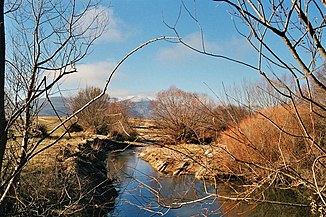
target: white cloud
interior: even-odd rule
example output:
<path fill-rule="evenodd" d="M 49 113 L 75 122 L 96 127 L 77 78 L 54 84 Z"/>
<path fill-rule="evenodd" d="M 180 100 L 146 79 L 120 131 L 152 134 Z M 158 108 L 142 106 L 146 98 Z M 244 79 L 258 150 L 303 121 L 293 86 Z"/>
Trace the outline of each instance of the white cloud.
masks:
<path fill-rule="evenodd" d="M 90 35 L 94 34 L 98 34 L 104 30 L 101 36 L 97 39 L 96 43 L 107 42 L 118 42 L 123 41 L 130 35 L 130 31 L 125 31 L 127 24 L 122 20 L 116 16 L 112 8 L 107 7 L 99 5 L 101 6 L 94 7 L 88 10 L 80 21 L 76 30 L 81 32 L 88 28 L 91 24 L 93 28 L 88 29 L 88 34 Z"/>
<path fill-rule="evenodd" d="M 250 47 L 247 42 L 243 39 L 235 38 L 231 38 L 225 41 L 212 41 L 204 39 L 204 44 L 200 34 L 197 31 L 196 33 L 192 33 L 184 37 L 183 36 L 183 41 L 192 47 L 202 51 L 204 46 L 206 52 L 216 54 L 226 55 L 232 57 L 241 59 L 246 57 L 250 51 Z M 174 61 L 178 61 L 186 59 L 187 60 L 197 54 L 199 54 L 180 43 L 168 48 L 163 48 L 159 50 L 157 56 L 159 60 Z"/>
<path fill-rule="evenodd" d="M 226 44 L 226 48 L 225 46 L 224 50 L 228 50 L 227 54 L 231 55 L 237 58 L 245 58 L 252 50 L 252 49 L 249 44 L 245 39 L 241 38 L 231 38 Z"/>
<path fill-rule="evenodd" d="M 122 98 L 130 95 L 130 94 L 129 90 L 125 89 L 119 89 L 109 88 L 108 93 L 110 96 L 115 97 Z"/>
<path fill-rule="evenodd" d="M 87 86 L 103 87 L 111 72 L 117 63 L 113 61 L 102 61 L 98 62 L 89 64 L 83 64 L 77 65 L 77 68 L 78 72 L 68 75 L 65 80 L 63 84 L 66 87 L 70 89 L 81 88 L 83 88 Z M 113 76 L 116 78 L 118 77 L 121 78 L 123 77 L 123 74 L 120 72 L 115 72 L 118 73 Z"/>
<path fill-rule="evenodd" d="M 107 31 L 103 33 L 103 35 L 99 38 L 99 42 L 120 42 L 125 40 L 130 34 L 131 33 L 124 30 L 127 28 L 127 25 L 123 20 L 116 16 L 112 8 L 106 8 L 105 11 L 106 15 L 108 18 L 108 27 Z"/>
<path fill-rule="evenodd" d="M 158 53 L 158 58 L 161 60 L 176 60 L 185 59 L 191 57 L 197 53 L 193 51 L 182 44 L 176 44 L 175 46 L 167 48 L 160 49 Z M 221 51 L 221 49 L 218 45 L 217 43 L 204 40 L 204 44 L 200 33 L 196 32 L 197 33 L 192 33 L 182 38 L 183 41 L 192 47 L 201 50 L 203 49 L 203 44 L 207 52 L 217 52 Z"/>

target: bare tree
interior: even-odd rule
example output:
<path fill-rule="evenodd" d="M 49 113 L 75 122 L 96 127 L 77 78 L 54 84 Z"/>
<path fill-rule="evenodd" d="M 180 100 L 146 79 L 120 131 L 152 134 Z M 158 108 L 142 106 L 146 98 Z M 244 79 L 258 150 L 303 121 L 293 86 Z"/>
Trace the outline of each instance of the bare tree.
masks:
<path fill-rule="evenodd" d="M 109 95 L 105 94 L 95 102 L 77 115 L 79 123 L 83 126 L 84 129 L 90 128 L 94 128 L 95 133 L 102 134 L 107 134 L 109 128 L 107 118 L 103 114 L 109 104 Z M 87 87 L 79 91 L 76 96 L 72 97 L 69 103 L 73 113 L 78 110 L 85 105 L 89 101 L 97 96 L 101 93 L 101 89 L 93 87 Z"/>
<path fill-rule="evenodd" d="M 2 1 L 2 14 L 7 13 L 6 27 L 8 38 L 4 40 L 4 19 L 1 23 L 1 42 L 2 56 L 1 61 L 6 61 L 6 70 L 2 66 L 1 75 L 1 137 L 0 152 L 1 196 L 0 200 L 1 210 L 6 206 L 6 201 L 14 186 L 18 183 L 21 171 L 44 138 L 37 141 L 32 141 L 32 126 L 38 110 L 36 106 L 38 97 L 48 97 L 59 89 L 57 87 L 64 76 L 77 72 L 75 65 L 86 56 L 90 47 L 97 38 L 101 36 L 107 25 L 108 20 L 103 11 L 97 8 L 95 3 L 91 1 L 80 3 L 76 1 L 65 2 L 52 0 L 54 1 L 19 1 L 6 3 L 9 9 L 5 12 L 3 6 L 5 1 Z M 6 141 L 7 132 L 13 128 L 21 139 Z M 7 110 L 3 107 L 6 98 Z M 8 46 L 5 54 L 5 50 L 4 45 Z"/>
<path fill-rule="evenodd" d="M 130 103 L 127 101 L 119 101 L 112 99 L 106 94 L 105 94 L 95 102 L 76 115 L 78 120 L 77 120 L 81 125 L 84 129 L 97 134 L 107 135 L 111 135 L 115 139 L 125 139 L 131 137 L 130 133 L 134 136 L 136 136 L 128 119 L 129 117 L 129 109 Z M 87 87 L 79 91 L 76 96 L 72 97 L 69 102 L 72 113 L 78 110 L 95 97 L 101 94 L 101 89 L 93 87 Z"/>
<path fill-rule="evenodd" d="M 256 186 L 265 186 L 280 181 L 276 177 L 282 177 L 283 181 L 289 179 L 291 183 L 300 183 L 317 195 L 316 202 L 325 207 L 325 162 L 326 156 L 325 139 L 325 117 L 326 106 L 323 99 L 326 92 L 324 76 L 320 75 L 320 71 L 323 67 L 326 59 L 326 53 L 323 43 L 325 39 L 323 32 L 325 25 L 325 16 L 324 9 L 326 5 L 323 1 L 248 1 L 214 0 L 220 4 L 225 4 L 231 8 L 231 15 L 234 21 L 236 31 L 247 40 L 257 54 L 258 63 L 256 65 L 226 56 L 222 54 L 209 53 L 205 48 L 204 33 L 199 22 L 196 5 L 192 11 L 183 3 L 183 8 L 198 26 L 202 36 L 202 44 L 200 48 L 189 45 L 181 37 L 176 24 L 167 26 L 174 31 L 183 45 L 196 52 L 213 57 L 220 58 L 254 69 L 268 82 L 268 88 L 261 89 L 270 96 L 259 103 L 272 103 L 274 107 L 270 111 L 264 110 L 264 106 L 258 108 L 249 104 L 242 104 L 250 108 L 260 117 L 253 118 L 260 125 L 253 130 L 260 132 L 265 132 L 264 126 L 274 128 L 265 133 L 271 133 L 273 138 L 278 135 L 280 140 L 272 149 L 273 154 L 267 150 L 272 146 L 266 146 L 271 140 L 260 143 L 253 134 L 250 140 L 244 126 L 232 128 L 230 136 L 233 141 L 246 146 L 237 156 L 233 153 L 237 147 L 232 150 L 226 148 L 225 152 L 237 163 L 249 168 L 251 172 L 262 170 L 264 175 L 245 194 L 247 198 L 259 189 L 263 189 Z M 291 151 L 286 154 L 283 146 L 290 145 L 295 140 Z M 254 162 L 252 152 L 262 157 L 261 161 Z M 240 99 L 233 98 L 236 103 L 244 103 Z M 281 164 L 275 163 L 275 159 L 283 159 Z M 258 142 L 264 146 L 259 148 Z M 257 119 L 265 119 L 259 122 Z M 296 148 L 299 153 L 295 154 Z M 277 100 L 268 101 L 273 98 Z"/>
<path fill-rule="evenodd" d="M 6 123 L 5 104 L 5 94 L 4 90 L 5 84 L 5 36 L 4 15 L 4 1 L 1 1 L 0 24 L 0 68 L 0 119 L 0 179 L 2 179 L 2 163 L 7 141 Z"/>
<path fill-rule="evenodd" d="M 107 118 L 109 126 L 109 134 L 113 139 L 118 140 L 132 140 L 132 141 L 137 139 L 137 134 L 135 130 L 134 129 L 133 123 L 134 122 L 130 121 L 131 114 L 130 116 L 130 110 L 134 103 L 129 101 L 131 100 L 124 100 L 120 101 L 116 100 L 112 99 L 104 112 L 105 116 L 105 118 Z"/>
<path fill-rule="evenodd" d="M 154 115 L 157 120 L 157 125 L 161 130 L 163 135 L 168 135 L 167 142 L 173 142 L 178 143 L 182 142 L 189 143 L 189 142 L 202 143 L 212 135 L 209 130 L 207 123 L 211 121 L 211 116 L 207 115 L 206 111 L 213 108 L 213 103 L 206 95 L 186 92 L 174 87 L 172 87 L 166 91 L 162 91 L 157 94 L 157 100 L 153 102 L 154 108 Z"/>
<path fill-rule="evenodd" d="M 108 17 L 104 9 L 98 6 L 98 2 L 92 1 L 74 1 L 47 0 L 35 1 L 7 1 L 8 11 L 4 7 L 4 1 L 1 2 L 1 20 L 0 27 L 1 49 L 0 60 L 1 64 L 0 89 L 0 175 L 1 179 L 0 188 L 0 209 L 3 214 L 11 208 L 10 204 L 20 201 L 16 196 L 18 191 L 22 173 L 26 166 L 33 158 L 54 145 L 70 131 L 66 128 L 58 137 L 49 140 L 45 140 L 64 125 L 76 115 L 105 95 L 113 75 L 124 61 L 137 51 L 149 44 L 160 40 L 171 39 L 171 37 L 160 37 L 147 41 L 125 55 L 111 72 L 108 72 L 108 78 L 101 91 L 72 114 L 67 117 L 58 117 L 59 123 L 47 132 L 46 136 L 39 138 L 33 137 L 33 127 L 39 110 L 38 106 L 40 98 L 47 98 L 48 102 L 52 105 L 50 97 L 53 94 L 60 94 L 60 86 L 67 75 L 78 73 L 77 65 L 89 52 L 90 47 L 102 34 L 106 29 L 108 22 Z M 15 138 L 7 139 L 9 130 L 15 134 Z M 7 17 L 5 24 L 3 17 L 4 13 Z M 4 28 L 8 36 L 5 41 Z"/>

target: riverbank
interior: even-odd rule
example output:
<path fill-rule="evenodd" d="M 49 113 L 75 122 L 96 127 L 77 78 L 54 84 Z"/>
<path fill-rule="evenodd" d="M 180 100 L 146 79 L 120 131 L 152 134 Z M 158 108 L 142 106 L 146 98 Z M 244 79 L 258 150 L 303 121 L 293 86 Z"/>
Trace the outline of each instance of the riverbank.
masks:
<path fill-rule="evenodd" d="M 232 162 L 230 156 L 226 155 L 224 151 L 224 146 L 215 145 L 213 149 L 211 145 L 181 144 L 180 145 L 157 147 L 153 146 L 144 150 L 140 153 L 140 157 L 151 165 L 155 169 L 160 172 L 165 174 L 178 175 L 193 174 L 197 179 L 214 180 L 215 178 L 228 179 L 239 179 L 243 178 L 245 174 L 231 166 Z"/>
<path fill-rule="evenodd" d="M 154 213 L 164 213 L 165 217 L 186 216 L 283 216 L 294 216 L 292 217 L 310 216 L 309 207 L 284 206 L 277 204 L 250 203 L 233 200 L 225 200 L 214 194 L 217 192 L 225 197 L 232 197 L 232 191 L 224 184 L 211 185 L 195 178 L 192 174 L 175 176 L 162 174 L 156 170 L 147 162 L 139 158 L 143 155 L 139 153 L 145 149 L 152 149 L 150 148 L 134 148 L 119 152 L 112 153 L 108 159 L 109 171 L 113 172 L 113 177 L 118 177 L 117 187 L 121 190 L 119 196 L 116 200 L 116 207 L 108 216 L 150 216 Z M 303 202 L 303 199 L 299 197 L 294 197 L 290 190 L 281 192 L 270 189 L 265 195 L 276 198 L 281 201 L 292 201 Z"/>
<path fill-rule="evenodd" d="M 107 171 L 106 162 L 108 154 L 114 150 L 122 150 L 130 146 L 127 143 L 115 142 L 104 136 L 97 135 L 85 137 L 85 135 L 80 133 L 72 133 L 69 137 L 65 137 L 56 144 L 43 152 L 30 161 L 22 174 L 22 180 L 25 180 L 21 184 L 20 198 L 22 202 L 33 201 L 28 209 L 31 216 L 37 209 L 37 215 L 66 216 L 101 216 L 113 209 L 118 193 L 113 185 L 113 181 L 107 177 Z M 48 142 L 56 138 L 48 138 Z"/>

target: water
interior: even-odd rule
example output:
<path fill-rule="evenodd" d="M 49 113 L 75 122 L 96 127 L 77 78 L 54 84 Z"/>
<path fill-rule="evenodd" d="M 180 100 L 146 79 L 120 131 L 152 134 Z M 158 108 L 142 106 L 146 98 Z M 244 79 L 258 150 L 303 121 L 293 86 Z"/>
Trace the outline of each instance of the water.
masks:
<path fill-rule="evenodd" d="M 221 201 L 213 197 L 209 197 L 210 193 L 215 193 L 215 188 L 196 179 L 192 175 L 180 176 L 175 176 L 163 175 L 154 170 L 148 163 L 138 158 L 137 152 L 140 148 L 135 149 L 129 149 L 122 152 L 111 153 L 108 159 L 108 177 L 116 179 L 115 186 L 119 192 L 119 196 L 115 199 L 115 207 L 107 216 L 118 216 L 122 217 L 133 216 L 166 216 L 170 217 L 175 216 L 310 216 L 309 208 L 301 208 L 267 204 L 255 205 L 251 205 L 244 203 L 240 203 Z M 222 185 L 217 191 L 224 191 Z M 283 194 L 278 197 L 285 197 Z M 186 205 L 181 205 L 185 203 L 190 203 Z M 192 201 L 197 200 L 197 202 Z"/>

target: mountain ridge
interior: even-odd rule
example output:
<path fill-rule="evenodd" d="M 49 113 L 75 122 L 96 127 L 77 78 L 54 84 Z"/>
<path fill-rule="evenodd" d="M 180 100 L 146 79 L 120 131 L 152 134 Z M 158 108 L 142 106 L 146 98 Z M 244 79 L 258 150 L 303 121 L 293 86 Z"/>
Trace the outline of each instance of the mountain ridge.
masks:
<path fill-rule="evenodd" d="M 117 100 L 117 102 L 130 101 L 131 103 L 129 110 L 130 116 L 133 118 L 151 118 L 153 110 L 152 102 L 154 99 L 153 97 L 135 96 L 127 96 L 129 97 L 119 98 L 113 98 Z M 42 105 L 40 110 L 39 111 L 38 115 L 41 116 L 57 116 L 56 112 L 57 112 L 59 116 L 65 116 L 71 114 L 72 112 L 68 104 L 68 98 L 62 97 L 58 96 L 60 97 L 50 97 L 51 104 L 47 98 L 41 98 L 37 104 Z M 52 102 L 53 107 L 51 105 Z M 54 106 L 55 110 L 53 109 Z"/>

